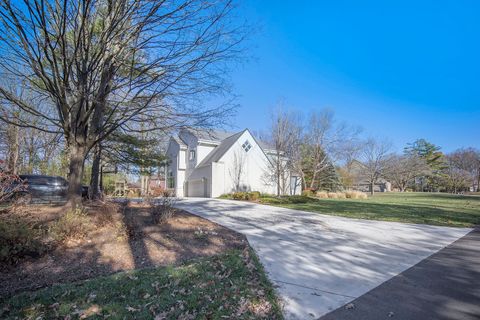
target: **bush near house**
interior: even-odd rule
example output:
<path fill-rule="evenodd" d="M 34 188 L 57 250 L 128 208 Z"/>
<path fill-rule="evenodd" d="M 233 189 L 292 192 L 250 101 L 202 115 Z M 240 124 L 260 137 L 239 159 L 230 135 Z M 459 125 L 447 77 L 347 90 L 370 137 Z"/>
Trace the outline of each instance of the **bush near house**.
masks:
<path fill-rule="evenodd" d="M 257 191 L 253 191 L 249 192 L 237 192 L 226 194 L 221 195 L 220 198 L 223 199 L 240 200 L 251 201 L 255 201 L 262 197 L 261 193 Z"/>

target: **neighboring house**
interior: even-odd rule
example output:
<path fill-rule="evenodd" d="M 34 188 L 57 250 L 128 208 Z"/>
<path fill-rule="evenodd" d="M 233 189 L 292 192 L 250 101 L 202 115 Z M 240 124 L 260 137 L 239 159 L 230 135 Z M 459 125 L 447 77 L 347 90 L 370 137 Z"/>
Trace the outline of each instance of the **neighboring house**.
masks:
<path fill-rule="evenodd" d="M 362 171 L 364 167 L 364 164 L 357 160 L 353 160 L 348 166 L 348 170 L 351 177 L 352 177 L 353 189 L 358 191 L 367 192 L 371 192 L 371 187 L 369 181 L 363 176 Z M 383 178 L 379 178 L 374 185 L 374 192 L 388 192 L 392 191 L 391 183 Z"/>
<path fill-rule="evenodd" d="M 167 182 L 167 187 L 174 190 L 178 197 L 217 197 L 223 194 L 238 191 L 257 191 L 272 194 L 276 194 L 276 184 L 271 177 L 271 158 L 275 156 L 275 150 L 255 138 L 247 128 L 241 132 L 233 133 L 218 131 L 192 130 L 181 130 L 177 137 L 171 137 L 167 151 L 169 162 Z M 288 173 L 289 188 L 288 194 L 301 194 L 299 178 Z"/>

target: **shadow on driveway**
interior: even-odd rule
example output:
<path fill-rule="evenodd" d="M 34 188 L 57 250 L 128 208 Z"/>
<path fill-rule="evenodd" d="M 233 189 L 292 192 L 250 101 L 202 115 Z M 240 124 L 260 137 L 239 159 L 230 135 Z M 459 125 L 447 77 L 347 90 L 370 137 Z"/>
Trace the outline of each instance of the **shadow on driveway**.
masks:
<path fill-rule="evenodd" d="M 440 320 L 444 319 L 455 320 L 461 320 L 480 319 L 480 229 L 477 229 L 433 255 L 358 298 L 346 307 L 342 307 L 320 318 L 322 320 L 342 320 L 385 319 L 389 318 L 407 320 L 421 319 L 426 320 Z"/>

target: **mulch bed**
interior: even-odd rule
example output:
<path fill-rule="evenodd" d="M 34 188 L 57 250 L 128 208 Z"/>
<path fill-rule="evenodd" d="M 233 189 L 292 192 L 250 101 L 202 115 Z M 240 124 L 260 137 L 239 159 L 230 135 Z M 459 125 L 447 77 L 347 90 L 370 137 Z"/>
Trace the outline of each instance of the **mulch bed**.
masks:
<path fill-rule="evenodd" d="M 178 210 L 174 216 L 166 222 L 161 224 L 153 224 L 148 208 L 138 204 L 130 204 L 118 212 L 113 222 L 101 227 L 95 228 L 84 238 L 70 241 L 37 258 L 28 258 L 13 266 L 0 268 L 0 299 L 22 291 L 33 290 L 59 283 L 63 283 L 92 278 L 121 271 L 159 266 L 171 264 L 179 264 L 190 259 L 215 255 L 230 249 L 244 249 L 247 245 L 246 239 L 240 234 L 214 223 L 184 211 Z M 36 206 L 30 209 L 46 222 L 50 222 L 62 214 L 65 209 L 60 207 L 55 208 Z"/>

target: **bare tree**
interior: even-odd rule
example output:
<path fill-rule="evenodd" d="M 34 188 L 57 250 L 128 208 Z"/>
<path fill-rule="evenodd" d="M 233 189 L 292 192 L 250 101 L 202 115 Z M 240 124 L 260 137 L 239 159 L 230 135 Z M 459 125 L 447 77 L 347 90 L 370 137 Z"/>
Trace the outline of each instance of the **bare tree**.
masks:
<path fill-rule="evenodd" d="M 457 150 L 449 155 L 449 162 L 457 168 L 467 172 L 470 177 L 470 181 L 473 191 L 480 191 L 480 151 L 473 148 L 468 148 L 466 149 L 461 149 Z"/>
<path fill-rule="evenodd" d="M 301 169 L 303 173 L 304 184 L 308 179 L 309 185 L 304 186 L 313 190 L 318 183 L 320 175 L 331 168 L 332 164 L 344 160 L 350 159 L 358 149 L 358 135 L 361 129 L 352 127 L 344 123 L 338 123 L 335 119 L 333 110 L 328 109 L 313 112 L 309 115 L 303 138 L 301 150 L 302 156 L 302 160 Z"/>
<path fill-rule="evenodd" d="M 429 168 L 424 159 L 418 156 L 414 155 L 392 155 L 386 160 L 388 163 L 385 170 L 384 174 L 387 179 L 396 187 L 402 192 L 404 192 L 409 184 L 413 183 L 417 177 L 425 175 L 429 172 Z"/>
<path fill-rule="evenodd" d="M 226 92 L 225 76 L 229 61 L 238 58 L 246 30 L 231 17 L 236 5 L 230 0 L 166 1 L 136 0 L 74 0 L 59 1 L 26 0 L 21 3 L 3 0 L 0 3 L 0 23 L 3 33 L 0 39 L 0 66 L 3 79 L 19 79 L 35 97 L 38 103 L 33 104 L 21 97 L 8 85 L 0 84 L 0 98 L 38 119 L 34 124 L 25 119 L 19 119 L 15 125 L 22 127 L 32 127 L 43 131 L 63 134 L 69 157 L 69 198 L 78 200 L 85 159 L 91 149 L 120 127 L 128 129 L 148 118 L 155 119 L 156 125 L 152 130 L 193 125 L 208 126 L 221 119 L 232 109 L 230 104 L 212 108 L 203 106 L 198 97 Z M 2 120 L 12 123 L 6 115 L 10 110 L 2 104 L 0 114 Z M 41 112 L 39 104 L 48 108 Z"/>
<path fill-rule="evenodd" d="M 270 156 L 269 168 L 265 175 L 266 180 L 273 182 L 276 186 L 277 196 L 282 195 L 287 193 L 289 186 L 290 173 L 294 166 L 293 162 L 299 151 L 301 131 L 300 117 L 295 113 L 291 111 L 287 111 L 284 107 L 280 106 L 271 114 L 271 123 L 268 142 L 274 147 L 275 154 Z"/>
<path fill-rule="evenodd" d="M 234 188 L 236 192 L 241 191 L 241 185 L 244 174 L 245 164 L 245 157 L 243 153 L 241 152 L 235 152 L 233 156 L 233 160 L 232 165 L 229 170 L 230 177 L 231 177 L 234 184 Z"/>
<path fill-rule="evenodd" d="M 472 178 L 469 172 L 462 167 L 461 162 L 458 158 L 458 154 L 454 154 L 450 154 L 445 157 L 446 162 L 446 166 L 442 172 L 443 181 L 443 185 L 448 192 L 456 193 L 468 190 L 471 185 Z"/>
<path fill-rule="evenodd" d="M 378 141 L 370 137 L 365 143 L 361 154 L 362 166 L 361 170 L 361 174 L 368 182 L 370 186 L 370 193 L 374 196 L 374 186 L 378 181 L 378 179 L 384 175 L 388 166 L 389 153 L 391 148 L 391 144 L 386 141 Z"/>

